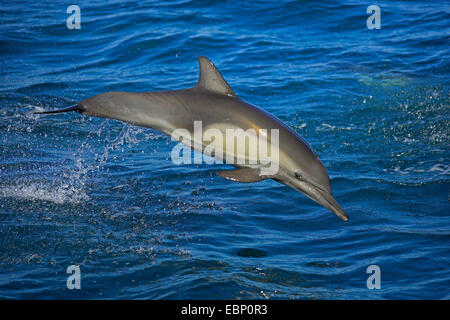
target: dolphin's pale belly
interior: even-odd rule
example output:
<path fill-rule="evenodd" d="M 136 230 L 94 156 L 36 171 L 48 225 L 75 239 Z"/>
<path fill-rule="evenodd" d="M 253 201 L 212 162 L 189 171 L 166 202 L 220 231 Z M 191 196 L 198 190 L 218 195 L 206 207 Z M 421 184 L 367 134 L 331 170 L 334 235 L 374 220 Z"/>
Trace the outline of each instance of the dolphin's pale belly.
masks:
<path fill-rule="evenodd" d="M 269 161 L 275 161 L 278 165 L 279 152 L 278 147 L 271 144 L 271 141 L 267 139 L 257 131 L 250 128 L 245 128 L 227 123 L 214 123 L 203 127 L 200 132 L 190 131 L 188 135 L 176 140 L 178 140 L 197 151 L 202 153 L 217 160 L 218 163 L 225 163 L 256 168 L 267 165 Z"/>

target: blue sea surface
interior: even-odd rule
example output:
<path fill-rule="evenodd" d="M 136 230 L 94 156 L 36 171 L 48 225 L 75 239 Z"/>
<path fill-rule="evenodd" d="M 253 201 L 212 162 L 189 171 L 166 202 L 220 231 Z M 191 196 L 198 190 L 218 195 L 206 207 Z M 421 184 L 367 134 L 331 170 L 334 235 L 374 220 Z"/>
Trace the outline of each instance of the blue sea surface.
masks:
<path fill-rule="evenodd" d="M 79 1 L 1 1 L 0 12 L 0 299 L 331 299 L 450 299 L 450 219 L 449 70 L 450 4 L 446 1 L 275 1 Z M 188 88 L 197 82 L 199 54 L 211 58 L 239 97 L 264 109 L 288 124 L 311 144 L 328 170 L 335 198 L 350 215 L 347 223 L 295 190 L 271 180 L 245 185 L 222 179 L 214 171 L 232 168 L 226 165 L 175 165 L 169 156 L 176 143 L 159 132 L 114 121 L 88 117 L 73 113 L 43 116 L 32 112 L 66 107 L 88 97 L 108 91 L 150 91 Z M 366 8 L 373 3 L 381 7 L 381 29 L 368 29 Z M 77 4 L 81 10 L 81 30 L 66 27 L 68 5 Z M 67 289 L 68 266 L 80 265 L 81 289 Z M 378 265 L 381 275 L 381 288 L 369 290 L 367 266 Z"/>

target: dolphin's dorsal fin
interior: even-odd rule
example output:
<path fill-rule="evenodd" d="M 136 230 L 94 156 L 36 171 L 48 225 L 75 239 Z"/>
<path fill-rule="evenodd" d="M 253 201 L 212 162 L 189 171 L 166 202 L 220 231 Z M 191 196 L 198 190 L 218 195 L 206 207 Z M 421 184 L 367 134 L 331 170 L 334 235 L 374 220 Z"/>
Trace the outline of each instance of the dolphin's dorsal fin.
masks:
<path fill-rule="evenodd" d="M 203 56 L 198 56 L 199 66 L 199 78 L 197 83 L 196 88 L 200 88 L 212 91 L 216 93 L 223 94 L 232 97 L 236 97 L 236 95 L 229 85 L 227 83 L 221 74 L 211 61 L 207 58 Z"/>

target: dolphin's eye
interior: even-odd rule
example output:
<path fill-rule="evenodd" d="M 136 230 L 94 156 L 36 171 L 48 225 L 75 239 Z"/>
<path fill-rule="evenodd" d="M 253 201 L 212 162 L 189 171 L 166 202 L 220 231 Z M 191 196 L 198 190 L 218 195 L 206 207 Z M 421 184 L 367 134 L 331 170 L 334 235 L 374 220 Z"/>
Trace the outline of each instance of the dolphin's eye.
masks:
<path fill-rule="evenodd" d="M 295 172 L 295 174 L 296 178 L 300 180 L 301 181 L 305 181 L 305 180 L 301 174 L 297 172 Z"/>

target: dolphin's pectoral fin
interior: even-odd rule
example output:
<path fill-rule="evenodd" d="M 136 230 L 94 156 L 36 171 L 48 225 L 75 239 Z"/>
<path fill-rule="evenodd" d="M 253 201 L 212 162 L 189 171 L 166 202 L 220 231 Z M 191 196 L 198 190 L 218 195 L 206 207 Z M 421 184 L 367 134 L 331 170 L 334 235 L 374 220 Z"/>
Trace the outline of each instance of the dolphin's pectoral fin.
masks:
<path fill-rule="evenodd" d="M 200 69 L 198 82 L 196 87 L 212 91 L 219 94 L 223 94 L 232 97 L 236 97 L 236 95 L 218 70 L 210 60 L 203 56 L 198 57 L 199 65 L 199 69 Z"/>
<path fill-rule="evenodd" d="M 217 171 L 216 173 L 222 178 L 237 182 L 245 183 L 249 183 L 258 182 L 263 180 L 270 179 L 270 177 L 268 176 L 261 176 L 260 174 L 260 170 L 256 169 L 249 168 L 243 167 L 245 168 L 241 168 L 233 170 L 229 170 Z"/>

